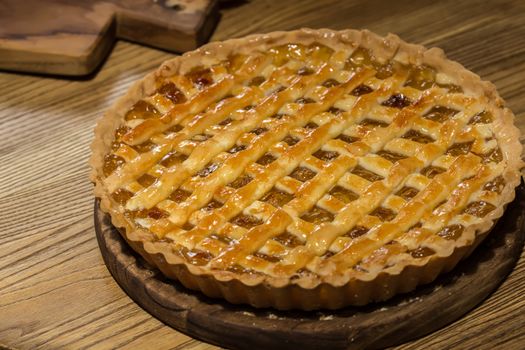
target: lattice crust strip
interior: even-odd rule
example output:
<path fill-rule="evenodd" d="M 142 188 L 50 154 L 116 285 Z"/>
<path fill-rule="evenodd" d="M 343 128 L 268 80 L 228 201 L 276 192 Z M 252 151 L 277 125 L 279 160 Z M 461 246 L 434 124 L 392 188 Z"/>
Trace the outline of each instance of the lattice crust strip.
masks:
<path fill-rule="evenodd" d="M 324 282 L 337 286 L 354 279 L 370 280 L 382 271 L 398 274 L 407 265 L 420 266 L 453 254 L 459 247 L 474 243 L 476 230 L 487 231 L 493 219 L 502 214 L 501 206 L 512 198 L 520 161 L 509 156 L 521 150 L 509 110 L 503 109 L 497 94 L 467 72 L 455 77 L 458 67 L 435 52 L 428 54 L 393 37 L 384 42 L 369 33 L 347 32 L 337 40 L 328 32 L 329 39 L 310 34 L 296 43 L 276 40 L 246 52 L 231 46 L 231 52 L 201 62 L 167 68 L 156 75 L 150 92 L 133 101 L 112 125 L 111 146 L 105 147 L 95 177 L 98 191 L 107 194 L 106 204 L 120 219 L 115 220 L 129 231 L 137 230 L 151 248 L 170 253 L 198 273 L 218 271 L 262 280 L 266 278 L 282 281 L 288 277 L 292 283 L 310 288 Z"/>

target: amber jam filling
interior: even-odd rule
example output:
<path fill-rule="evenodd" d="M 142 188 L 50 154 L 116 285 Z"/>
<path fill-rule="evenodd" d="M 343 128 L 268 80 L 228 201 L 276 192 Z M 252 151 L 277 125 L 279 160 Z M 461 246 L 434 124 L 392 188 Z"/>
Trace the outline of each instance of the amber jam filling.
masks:
<path fill-rule="evenodd" d="M 211 253 L 197 249 L 192 249 L 190 250 L 182 246 L 176 246 L 175 251 L 178 255 L 183 257 L 189 264 L 200 266 L 205 265 L 214 257 Z"/>
<path fill-rule="evenodd" d="M 273 189 L 269 191 L 266 195 L 263 196 L 261 200 L 266 202 L 276 207 L 281 207 L 283 206 L 294 198 L 294 196 L 293 195 L 283 191 L 278 190 L 274 188 Z"/>
<path fill-rule="evenodd" d="M 220 202 L 216 200 L 211 200 L 207 205 L 202 208 L 206 211 L 208 211 L 213 210 L 219 208 L 223 206 L 223 203 Z"/>
<path fill-rule="evenodd" d="M 408 252 L 413 256 L 411 257 L 413 257 L 418 259 L 433 255 L 434 253 L 435 255 L 435 251 L 429 248 L 425 247 L 420 247 L 416 249 Z"/>
<path fill-rule="evenodd" d="M 409 98 L 402 94 L 398 93 L 391 96 L 381 104 L 384 106 L 401 109 L 406 107 L 412 104 L 412 102 Z"/>
<path fill-rule="evenodd" d="M 261 253 L 259 252 L 257 252 L 252 255 L 260 259 L 262 259 L 272 263 L 276 263 L 280 261 L 281 259 L 278 257 Z"/>
<path fill-rule="evenodd" d="M 108 154 L 104 157 L 103 172 L 103 173 L 106 177 L 113 173 L 118 167 L 122 166 L 125 162 L 126 161 L 122 158 L 113 154 Z"/>
<path fill-rule="evenodd" d="M 267 153 L 257 160 L 257 163 L 264 166 L 270 164 L 277 159 L 276 157 L 269 153 Z"/>
<path fill-rule="evenodd" d="M 315 123 L 311 122 L 307 123 L 304 127 L 306 129 L 314 129 L 318 128 L 319 125 Z"/>
<path fill-rule="evenodd" d="M 195 85 L 198 89 L 203 89 L 208 86 L 212 84 L 213 84 L 214 81 L 212 73 L 210 68 L 196 67 L 186 74 L 186 77 L 190 79 Z"/>
<path fill-rule="evenodd" d="M 254 216 L 250 215 L 240 214 L 229 221 L 232 223 L 239 226 L 249 229 L 256 226 L 263 224 L 263 220 L 259 219 Z"/>
<path fill-rule="evenodd" d="M 446 121 L 452 117 L 458 112 L 457 110 L 446 107 L 440 106 L 433 106 L 423 117 L 425 118 L 433 121 L 442 123 Z"/>
<path fill-rule="evenodd" d="M 319 150 L 312 154 L 312 155 L 317 158 L 321 160 L 329 162 L 335 159 L 339 156 L 339 153 L 334 151 L 329 151 Z"/>
<path fill-rule="evenodd" d="M 149 218 L 157 220 L 165 218 L 166 218 L 170 215 L 168 213 L 158 208 L 154 207 L 155 208 L 132 211 L 128 211 L 126 210 L 124 214 L 130 219 L 132 220 L 145 218 Z"/>
<path fill-rule="evenodd" d="M 114 140 L 112 144 L 111 150 L 114 151 L 118 150 L 123 144 L 121 140 L 122 140 L 122 137 L 131 129 L 125 126 L 120 126 L 115 132 L 115 136 Z"/>
<path fill-rule="evenodd" d="M 488 111 L 484 111 L 477 114 L 470 119 L 469 124 L 479 124 L 477 123 L 483 124 L 487 124 L 492 122 L 493 118 L 492 113 L 491 113 Z"/>
<path fill-rule="evenodd" d="M 399 160 L 406 159 L 407 157 L 401 154 L 393 152 L 383 150 L 376 153 L 378 155 L 388 160 L 393 163 L 395 163 L 399 161 Z"/>
<path fill-rule="evenodd" d="M 363 67 L 374 69 L 376 72 L 376 78 L 381 79 L 386 79 L 392 76 L 398 72 L 404 71 L 409 73 L 404 85 L 420 90 L 425 90 L 434 87 L 439 87 L 448 90 L 448 93 L 460 93 L 464 91 L 460 86 L 453 84 L 442 84 L 436 82 L 436 70 L 428 66 L 410 66 L 404 65 L 396 61 L 391 60 L 381 64 L 373 55 L 370 50 L 363 48 L 357 48 L 346 62 L 345 69 L 350 70 L 357 70 Z"/>
<path fill-rule="evenodd" d="M 175 84 L 173 83 L 168 83 L 159 88 L 158 93 L 161 94 L 176 104 L 185 102 L 186 98 L 183 92 L 177 88 Z"/>
<path fill-rule="evenodd" d="M 324 209 L 317 206 L 315 206 L 309 211 L 300 217 L 304 220 L 310 222 L 314 224 L 317 224 L 325 222 L 329 222 L 333 220 L 334 219 L 334 215 L 328 211 Z"/>
<path fill-rule="evenodd" d="M 118 204 L 123 205 L 133 196 L 133 193 L 129 191 L 122 189 L 117 189 L 112 195 L 113 200 L 118 203 Z"/>
<path fill-rule="evenodd" d="M 233 239 L 227 236 L 220 234 L 218 234 L 214 233 L 208 236 L 211 238 L 217 240 L 227 245 L 229 245 L 233 240 Z"/>
<path fill-rule="evenodd" d="M 465 213 L 482 218 L 492 211 L 496 208 L 495 206 L 487 202 L 483 201 L 477 201 L 469 204 L 467 206 L 464 210 L 464 214 Z"/>
<path fill-rule="evenodd" d="M 351 230 L 344 234 L 344 236 L 352 238 L 357 238 L 365 234 L 369 231 L 369 229 L 363 226 L 356 226 L 351 229 Z"/>
<path fill-rule="evenodd" d="M 437 233 L 437 235 L 445 239 L 450 240 L 456 240 L 460 237 L 464 230 L 464 226 L 459 224 L 456 224 L 448 226 L 445 227 Z"/>
<path fill-rule="evenodd" d="M 296 236 L 288 232 L 285 232 L 273 238 L 273 240 L 274 240 L 285 246 L 289 248 L 294 248 L 298 246 L 303 245 L 303 242 Z"/>
<path fill-rule="evenodd" d="M 142 100 L 140 100 L 128 111 L 125 117 L 126 120 L 141 119 L 145 119 L 156 118 L 160 116 L 160 112 L 151 104 Z"/>
<path fill-rule="evenodd" d="M 431 88 L 435 84 L 436 72 L 435 70 L 427 66 L 412 66 L 409 71 L 409 76 L 405 82 L 405 86 L 409 86 L 421 90 L 425 90 Z"/>
<path fill-rule="evenodd" d="M 496 163 L 503 161 L 503 155 L 499 147 L 498 147 L 490 151 L 486 154 L 479 155 L 482 159 L 483 163 L 495 162 Z"/>
<path fill-rule="evenodd" d="M 418 190 L 412 187 L 405 186 L 399 190 L 396 194 L 397 195 L 403 198 L 408 201 L 409 200 L 410 200 L 418 194 L 419 192 Z"/>
<path fill-rule="evenodd" d="M 244 175 L 242 175 L 228 185 L 231 187 L 237 189 L 242 187 L 246 185 L 250 182 L 251 182 L 253 178 L 250 176 L 246 174 Z"/>
<path fill-rule="evenodd" d="M 332 188 L 328 193 L 335 197 L 341 201 L 345 203 L 348 203 L 355 200 L 359 198 L 359 195 L 343 187 L 336 185 L 336 186 Z"/>
<path fill-rule="evenodd" d="M 350 136 L 343 134 L 342 134 L 338 136 L 337 139 L 347 143 L 350 144 L 355 142 L 359 140 L 358 138 Z"/>
<path fill-rule="evenodd" d="M 432 178 L 439 174 L 440 174 L 446 171 L 446 169 L 439 167 L 433 166 L 429 166 L 427 167 L 426 167 L 421 170 L 421 174 L 428 177 L 428 178 Z"/>
<path fill-rule="evenodd" d="M 326 46 L 315 42 L 309 45 L 295 44 L 288 44 L 271 48 L 269 52 L 273 57 L 273 63 L 278 67 L 283 65 L 292 60 L 306 61 L 308 57 L 314 60 L 327 62 L 334 51 Z"/>
<path fill-rule="evenodd" d="M 356 166 L 352 171 L 352 174 L 359 176 L 371 182 L 373 182 L 383 180 L 383 177 L 381 176 L 360 166 Z"/>
<path fill-rule="evenodd" d="M 505 182 L 503 176 L 499 176 L 494 179 L 493 180 L 486 183 L 483 188 L 485 190 L 501 194 L 502 191 L 505 185 Z"/>
<path fill-rule="evenodd" d="M 198 172 L 197 173 L 198 176 L 201 177 L 206 177 L 208 176 L 218 169 L 220 165 L 216 163 L 209 163 L 207 166 Z"/>
<path fill-rule="evenodd" d="M 293 178 L 302 182 L 305 182 L 313 178 L 316 174 L 316 173 L 308 168 L 304 167 L 300 166 L 302 167 L 297 167 L 289 176 Z"/>
<path fill-rule="evenodd" d="M 352 70 L 356 70 L 362 67 L 366 67 L 374 69 L 376 72 L 376 78 L 381 79 L 385 79 L 391 77 L 395 72 L 401 68 L 401 64 L 394 62 L 390 61 L 384 64 L 379 63 L 376 59 L 372 54 L 370 50 L 362 48 L 357 48 L 353 53 L 347 61 L 344 69 Z"/>
<path fill-rule="evenodd" d="M 395 218 L 396 214 L 394 211 L 388 208 L 382 207 L 378 207 L 370 213 L 371 216 L 375 216 L 377 217 L 381 220 L 385 222 L 393 220 Z"/>
<path fill-rule="evenodd" d="M 409 130 L 405 135 L 401 136 L 406 139 L 409 139 L 416 142 L 424 144 L 431 143 L 435 141 L 433 138 L 418 131 L 411 129 L 413 130 Z"/>
<path fill-rule="evenodd" d="M 323 86 L 327 88 L 331 88 L 340 85 L 340 84 L 341 83 L 336 80 L 331 78 L 320 84 Z"/>
<path fill-rule="evenodd" d="M 383 128 L 388 126 L 388 124 L 387 123 L 382 121 L 369 118 L 367 118 L 362 121 L 358 124 L 364 127 L 368 127 L 372 128 L 381 127 Z"/>
<path fill-rule="evenodd" d="M 191 194 L 192 193 L 179 188 L 172 192 L 168 198 L 169 199 L 175 202 L 179 203 L 187 199 Z"/>
<path fill-rule="evenodd" d="M 473 142 L 464 142 L 462 143 L 458 143 L 454 144 L 447 150 L 446 154 L 449 155 L 457 157 L 457 156 L 464 155 L 470 152 Z"/>
<path fill-rule="evenodd" d="M 350 93 L 355 96 L 359 96 L 367 94 L 373 92 L 374 90 L 370 87 L 362 84 L 358 86 Z"/>
<path fill-rule="evenodd" d="M 186 155 L 174 151 L 169 153 L 161 159 L 160 164 L 168 168 L 181 163 L 188 158 Z"/>

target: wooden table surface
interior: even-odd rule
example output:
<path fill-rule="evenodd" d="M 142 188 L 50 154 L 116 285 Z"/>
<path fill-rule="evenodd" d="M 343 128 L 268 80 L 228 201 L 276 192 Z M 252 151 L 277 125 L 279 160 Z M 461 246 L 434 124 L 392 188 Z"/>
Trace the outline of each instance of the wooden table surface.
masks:
<path fill-rule="evenodd" d="M 0 76 L 0 345 L 18 349 L 136 349 L 211 349 L 215 347 L 190 338 L 164 325 L 137 306 L 119 287 L 108 272 L 99 252 L 93 227 L 93 198 L 87 162 L 93 129 L 97 118 L 135 81 L 174 55 L 125 42 L 118 42 L 108 59 L 95 76 L 77 81 L 4 73 Z M 450 57 L 495 84 L 517 117 L 517 125 L 525 132 L 525 1 L 424 1 L 402 0 L 391 2 L 378 0 L 350 1 L 283 1 L 260 1 L 230 1 L 222 11 L 223 16 L 212 40 L 221 40 L 251 33 L 293 29 L 301 27 L 367 28 L 383 35 L 389 32 L 395 32 L 407 41 L 443 48 Z M 435 333 L 403 345 L 399 349 L 493 349 L 525 349 L 525 254 L 520 261 L 503 285 L 481 305 L 461 319 Z"/>

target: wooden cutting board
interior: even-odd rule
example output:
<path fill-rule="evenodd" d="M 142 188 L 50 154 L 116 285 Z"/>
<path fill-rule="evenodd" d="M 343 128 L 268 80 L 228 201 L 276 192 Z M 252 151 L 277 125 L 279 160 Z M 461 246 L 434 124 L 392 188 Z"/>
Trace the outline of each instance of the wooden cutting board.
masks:
<path fill-rule="evenodd" d="M 214 300 L 185 288 L 177 282 L 164 278 L 159 271 L 151 267 L 130 248 L 110 221 L 109 216 L 101 211 L 98 199 L 95 204 L 95 226 L 97 238 L 102 255 L 109 270 L 119 284 L 137 303 L 154 316 L 176 329 L 195 338 L 228 348 L 241 350 L 264 349 L 283 350 L 294 349 L 311 350 L 324 349 L 339 350 L 378 349 L 402 343 L 434 331 L 459 318 L 476 306 L 500 285 L 519 259 L 525 239 L 525 187 L 523 183 L 516 191 L 516 199 L 508 207 L 488 237 L 471 255 L 450 272 L 441 276 L 431 284 L 419 287 L 411 293 L 400 295 L 388 301 L 361 307 L 349 307 L 335 311 L 328 310 L 307 312 L 295 311 L 279 311 L 268 309 L 256 309 L 249 306 L 235 305 L 219 300 Z"/>
<path fill-rule="evenodd" d="M 26 72 L 77 76 L 89 74 L 96 69 L 110 51 L 116 39 L 124 39 L 170 51 L 181 52 L 195 49 L 209 38 L 219 18 L 216 0 L 46 0 L 1 0 L 0 5 L 0 69 Z"/>

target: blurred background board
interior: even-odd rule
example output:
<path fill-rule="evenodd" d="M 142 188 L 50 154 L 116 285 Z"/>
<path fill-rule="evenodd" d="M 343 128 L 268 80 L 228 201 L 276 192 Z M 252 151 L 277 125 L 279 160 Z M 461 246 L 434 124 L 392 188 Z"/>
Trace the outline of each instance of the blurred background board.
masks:
<path fill-rule="evenodd" d="M 128 40 L 154 47 L 176 52 L 182 52 L 194 49 L 206 41 L 215 27 L 219 16 L 215 0 L 32 0 L 1 0 L 0 5 L 0 69 L 35 73 L 69 75 L 85 75 L 91 73 L 108 54 L 117 38 Z"/>

